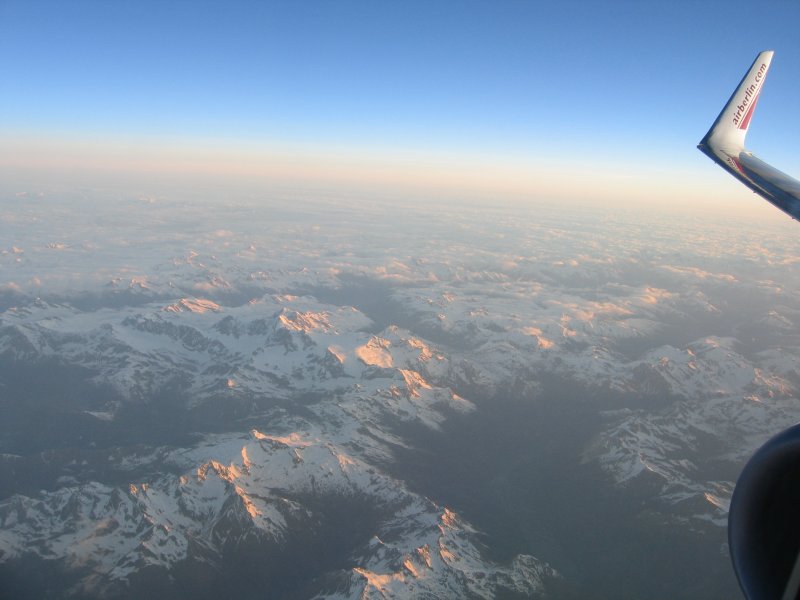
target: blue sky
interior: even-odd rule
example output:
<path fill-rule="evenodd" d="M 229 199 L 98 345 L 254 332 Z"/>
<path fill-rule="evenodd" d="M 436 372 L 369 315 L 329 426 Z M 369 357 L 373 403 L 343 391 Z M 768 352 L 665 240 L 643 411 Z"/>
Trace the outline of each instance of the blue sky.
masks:
<path fill-rule="evenodd" d="M 604 172 L 618 168 L 622 180 L 627 170 L 682 175 L 691 180 L 714 165 L 693 149 L 758 51 L 773 48 L 777 54 L 748 141 L 757 154 L 790 172 L 800 173 L 798 94 L 800 86 L 800 4 L 792 0 L 777 2 L 413 2 L 51 2 L 0 0 L 0 135 L 30 150 L 13 164 L 60 152 L 70 154 L 70 142 L 90 139 L 96 153 L 134 142 L 140 152 L 175 147 L 174 154 L 222 147 L 239 157 L 267 147 L 271 153 L 316 156 L 307 166 L 312 171 L 326 155 L 371 161 L 377 156 L 423 164 L 493 165 L 499 178 L 506 163 L 523 176 L 526 163 L 568 172 L 571 164 Z M 50 154 L 34 148 L 50 139 L 62 141 Z M 355 162 L 350 177 L 359 177 Z M 0 151 L 13 152 L 8 142 Z"/>

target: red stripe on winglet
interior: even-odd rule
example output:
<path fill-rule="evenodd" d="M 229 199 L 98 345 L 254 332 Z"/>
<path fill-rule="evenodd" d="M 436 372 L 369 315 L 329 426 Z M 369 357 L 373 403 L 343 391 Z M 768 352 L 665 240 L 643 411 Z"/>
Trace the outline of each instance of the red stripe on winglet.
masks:
<path fill-rule="evenodd" d="M 739 126 L 739 129 L 747 129 L 757 103 L 760 96 L 759 93 L 754 100 L 744 118 Z"/>

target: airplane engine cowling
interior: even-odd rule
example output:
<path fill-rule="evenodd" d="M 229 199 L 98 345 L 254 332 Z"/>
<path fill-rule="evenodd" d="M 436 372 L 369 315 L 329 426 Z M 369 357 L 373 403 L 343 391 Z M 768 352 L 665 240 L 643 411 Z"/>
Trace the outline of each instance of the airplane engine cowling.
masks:
<path fill-rule="evenodd" d="M 791 575 L 800 550 L 800 423 L 772 438 L 754 454 L 741 473 L 733 494 L 728 519 L 728 534 L 731 557 L 740 586 L 749 600 L 772 600 L 784 598 L 784 592 Z"/>

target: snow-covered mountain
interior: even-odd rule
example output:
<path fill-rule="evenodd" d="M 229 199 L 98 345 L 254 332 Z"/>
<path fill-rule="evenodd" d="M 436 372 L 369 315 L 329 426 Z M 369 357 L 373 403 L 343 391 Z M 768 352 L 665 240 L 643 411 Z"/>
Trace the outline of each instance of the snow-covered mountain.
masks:
<path fill-rule="evenodd" d="M 799 419 L 800 291 L 794 285 L 796 240 L 784 230 L 765 240 L 758 230 L 697 223 L 680 232 L 656 219 L 642 229 L 639 215 L 549 216 L 518 209 L 485 213 L 442 209 L 411 214 L 378 207 L 320 206 L 314 224 L 293 208 L 221 208 L 147 205 L 136 224 L 117 215 L 133 208 L 123 205 L 98 210 L 110 227 L 99 239 L 92 228 L 40 220 L 42 206 L 5 207 L 23 227 L 0 254 L 0 408 L 6 416 L 0 435 L 0 575 L 45 567 L 73 594 L 125 595 L 201 582 L 192 593 L 217 594 L 231 585 L 244 597 L 259 597 L 259 585 L 274 585 L 276 597 L 573 597 L 596 585 L 575 533 L 558 508 L 578 501 L 548 496 L 547 489 L 580 489 L 578 476 L 607 495 L 587 494 L 587 508 L 614 515 L 613 503 L 629 498 L 634 506 L 622 528 L 670 527 L 690 540 L 724 544 L 725 514 L 738 470 L 758 444 Z M 476 477 L 473 490 L 429 483 L 454 472 Z M 169 240 L 153 232 L 173 218 Z M 225 220 L 225 229 L 198 225 Z"/>
<path fill-rule="evenodd" d="M 355 309 L 326 306 L 306 297 L 279 296 L 228 309 L 206 300 L 186 299 L 163 306 L 85 313 L 63 305 L 53 306 L 41 302 L 5 313 L 2 325 L 2 355 L 5 361 L 46 364 L 49 360 L 93 372 L 93 382 L 116 389 L 115 400 L 86 413 L 101 419 L 114 419 L 126 403 L 144 403 L 180 380 L 188 411 L 206 402 L 256 402 L 265 399 L 261 420 L 268 422 L 271 433 L 253 430 L 246 435 L 210 435 L 199 445 L 156 455 L 171 474 L 116 487 L 95 481 L 63 487 L 35 498 L 17 495 L 0 504 L 0 553 L 7 562 L 31 552 L 44 559 L 59 559 L 67 569 L 79 565 L 85 573 L 75 590 L 82 593 L 113 593 L 119 583 L 147 567 L 170 569 L 187 560 L 219 565 L 219 557 L 246 540 L 278 549 L 299 530 L 312 529 L 319 517 L 309 505 L 331 498 L 356 498 L 376 513 L 373 536 L 357 553 L 348 571 L 346 597 L 379 597 L 383 594 L 494 597 L 503 588 L 530 595 L 543 589 L 545 579 L 556 577 L 552 569 L 532 556 L 518 556 L 507 568 L 483 560 L 475 544 L 473 530 L 449 510 L 408 491 L 402 483 L 382 473 L 380 465 L 390 459 L 391 446 L 404 443 L 391 432 L 395 424 L 413 420 L 435 430 L 450 411 L 472 411 L 472 403 L 425 379 L 447 371 L 447 359 L 436 349 L 395 326 L 377 336 L 366 330 L 372 322 Z M 306 418 L 291 410 L 273 408 L 275 401 L 302 402 Z"/>
<path fill-rule="evenodd" d="M 170 466 L 184 471 L 147 482 L 131 483 L 126 488 L 93 482 L 74 487 L 65 487 L 37 499 L 16 495 L 0 506 L 0 550 L 6 562 L 31 552 L 44 559 L 60 560 L 67 569 L 79 568 L 84 574 L 73 592 L 80 594 L 118 594 L 130 584 L 129 578 L 149 567 L 171 571 L 182 563 L 196 563 L 212 569 L 224 568 L 223 556 L 247 548 L 268 555 L 286 551 L 294 535 L 314 540 L 313 532 L 326 512 L 317 505 L 355 499 L 355 505 L 369 505 L 375 534 L 356 548 L 349 567 L 329 573 L 329 578 L 347 585 L 318 591 L 324 597 L 380 598 L 389 595 L 492 598 L 506 589 L 529 595 L 542 591 L 546 581 L 556 576 L 552 568 L 530 556 L 519 556 L 506 568 L 484 560 L 476 547 L 474 531 L 453 512 L 407 491 L 401 482 L 388 478 L 347 449 L 326 441 L 323 432 L 311 430 L 280 437 L 267 435 L 255 430 L 246 435 L 210 435 L 199 446 L 170 453 L 163 457 Z M 339 528 L 360 527 L 356 524 L 339 523 Z M 362 516 L 353 511 L 351 520 Z"/>

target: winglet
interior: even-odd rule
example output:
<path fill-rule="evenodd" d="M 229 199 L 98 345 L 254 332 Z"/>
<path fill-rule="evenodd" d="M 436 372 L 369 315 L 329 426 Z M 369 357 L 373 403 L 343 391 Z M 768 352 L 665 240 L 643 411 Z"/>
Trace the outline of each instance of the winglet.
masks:
<path fill-rule="evenodd" d="M 757 158 L 744 147 L 746 135 L 773 56 L 773 51 L 766 51 L 759 54 L 708 132 L 698 146 L 701 151 L 746 186 L 795 219 L 800 220 L 800 182 Z"/>
<path fill-rule="evenodd" d="M 759 95 L 765 80 L 774 52 L 770 51 L 764 51 L 759 54 L 709 131 L 699 144 L 700 149 L 706 151 L 706 149 L 721 150 L 727 154 L 736 156 L 744 149 L 745 137 L 753 115 Z"/>

